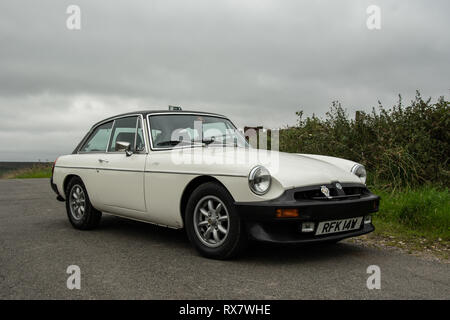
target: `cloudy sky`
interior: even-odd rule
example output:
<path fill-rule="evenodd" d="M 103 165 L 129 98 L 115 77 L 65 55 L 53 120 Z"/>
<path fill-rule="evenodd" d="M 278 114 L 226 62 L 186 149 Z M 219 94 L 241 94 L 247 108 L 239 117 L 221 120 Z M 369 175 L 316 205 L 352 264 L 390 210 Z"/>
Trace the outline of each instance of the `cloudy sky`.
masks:
<path fill-rule="evenodd" d="M 133 110 L 167 108 L 167 104 L 179 104 L 188 109 L 222 113 L 230 117 L 238 126 L 255 125 L 279 127 L 296 123 L 295 112 L 302 109 L 306 114 L 324 115 L 333 100 L 340 100 L 351 114 L 357 109 L 368 110 L 380 100 L 387 106 L 394 104 L 399 93 L 408 101 L 413 98 L 416 89 L 420 89 L 423 95 L 435 98 L 450 95 L 450 36 L 449 1 L 377 0 L 320 1 L 258 0 L 131 0 L 123 1 L 75 0 L 33 1 L 1 0 L 0 6 L 0 160 L 53 160 L 57 155 L 71 152 L 78 142 L 93 123 L 111 115 Z M 81 8 L 81 30 L 68 30 L 66 8 L 73 3 Z M 381 30 L 369 30 L 366 25 L 368 5 L 379 5 L 381 12 Z"/>

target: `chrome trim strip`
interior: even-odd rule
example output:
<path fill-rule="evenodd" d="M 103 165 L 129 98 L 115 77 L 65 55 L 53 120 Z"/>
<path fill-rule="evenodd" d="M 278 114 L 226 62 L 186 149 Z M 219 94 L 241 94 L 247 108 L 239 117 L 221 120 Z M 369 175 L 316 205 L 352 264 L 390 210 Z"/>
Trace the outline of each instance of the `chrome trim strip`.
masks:
<path fill-rule="evenodd" d="M 109 168 L 99 167 L 79 167 L 61 166 L 55 166 L 56 169 L 56 167 L 60 168 L 77 169 L 97 170 L 100 171 L 114 171 L 131 172 L 144 173 L 144 170 L 140 170 L 124 169 Z"/>
<path fill-rule="evenodd" d="M 144 153 L 148 154 L 150 151 L 150 138 L 148 135 L 148 131 L 147 122 L 144 118 L 142 114 L 141 117 L 141 123 L 144 137 L 145 141 L 145 148 L 146 152 Z"/>
<path fill-rule="evenodd" d="M 83 167 L 71 166 L 67 166 L 55 165 L 55 168 L 61 168 L 78 169 L 89 169 L 96 170 L 101 168 L 93 167 Z"/>
<path fill-rule="evenodd" d="M 133 152 L 136 152 L 137 143 L 138 127 L 139 122 L 139 118 L 137 116 L 136 121 L 135 129 L 136 127 L 135 133 L 134 144 L 134 148 Z"/>
<path fill-rule="evenodd" d="M 211 173 L 212 174 L 207 174 L 199 172 L 175 172 L 167 171 L 139 170 L 117 169 L 113 168 L 95 167 L 80 167 L 64 166 L 59 165 L 54 167 L 57 168 L 79 169 L 97 170 L 114 171 L 140 172 L 145 173 L 153 173 L 172 174 L 176 174 L 197 175 L 222 176 L 247 178 L 247 176 L 246 175 L 242 175 L 224 174 L 226 173 L 221 174 Z"/>
<path fill-rule="evenodd" d="M 112 124 L 111 130 L 108 141 L 106 151 L 107 154 L 109 152 L 111 139 L 112 136 L 114 131 L 115 125 L 116 120 L 114 118 L 113 122 L 113 126 Z"/>
<path fill-rule="evenodd" d="M 222 173 L 224 174 L 209 173 L 205 173 L 187 172 L 179 172 L 163 171 L 145 170 L 145 173 L 154 173 L 173 174 L 177 174 L 196 175 L 200 175 L 219 176 L 238 177 L 247 178 L 247 176 L 245 175 L 238 175 L 228 174 Z"/>

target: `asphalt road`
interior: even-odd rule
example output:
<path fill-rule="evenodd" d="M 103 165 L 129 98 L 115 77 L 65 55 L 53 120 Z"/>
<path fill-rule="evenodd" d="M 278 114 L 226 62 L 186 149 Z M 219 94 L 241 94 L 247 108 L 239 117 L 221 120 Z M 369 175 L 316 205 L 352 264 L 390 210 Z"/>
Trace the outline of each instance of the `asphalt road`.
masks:
<path fill-rule="evenodd" d="M 394 251 L 362 247 L 349 242 L 328 246 L 290 247 L 276 247 L 264 245 L 253 245 L 242 259 L 231 261 L 215 261 L 199 257 L 189 243 L 183 231 L 178 231 L 104 215 L 100 228 L 93 231 L 79 231 L 72 228 L 67 219 L 64 204 L 56 201 L 47 179 L 30 180 L 0 180 L 0 299 L 225 299 L 446 299 L 450 299 L 450 265 L 426 260 Z M 81 270 L 81 290 L 69 290 L 66 286 L 67 275 L 66 270 L 69 265 L 78 265 Z M 381 290 L 369 290 L 366 286 L 367 275 L 366 270 L 369 265 L 378 265 L 381 270 Z"/>

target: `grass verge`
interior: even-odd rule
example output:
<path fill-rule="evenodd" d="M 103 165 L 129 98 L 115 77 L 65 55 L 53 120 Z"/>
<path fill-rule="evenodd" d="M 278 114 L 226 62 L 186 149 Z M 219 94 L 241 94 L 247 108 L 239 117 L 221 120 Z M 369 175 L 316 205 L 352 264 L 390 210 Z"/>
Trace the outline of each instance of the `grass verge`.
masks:
<path fill-rule="evenodd" d="M 450 251 L 450 194 L 448 188 L 439 189 L 432 186 L 423 186 L 417 188 L 391 191 L 372 189 L 374 193 L 382 197 L 379 212 L 373 216 L 373 222 L 376 227 L 376 231 L 364 238 L 369 241 L 376 240 L 377 244 L 384 246 L 391 246 L 400 248 L 410 253 L 421 252 L 428 252 L 440 258 L 448 259 Z"/>
<path fill-rule="evenodd" d="M 429 186 L 424 186 L 419 188 L 394 191 L 373 190 L 376 194 L 381 196 L 382 200 L 380 206 L 380 211 L 374 216 L 374 221 L 380 223 L 380 230 L 392 228 L 394 230 L 414 236 L 425 237 L 436 240 L 440 238 L 446 241 L 450 241 L 450 194 L 448 188 L 439 189 Z"/>
<path fill-rule="evenodd" d="M 32 167 L 20 169 L 8 172 L 3 175 L 2 178 L 11 179 L 19 179 L 40 178 L 50 178 L 51 176 L 51 165 L 36 165 Z"/>

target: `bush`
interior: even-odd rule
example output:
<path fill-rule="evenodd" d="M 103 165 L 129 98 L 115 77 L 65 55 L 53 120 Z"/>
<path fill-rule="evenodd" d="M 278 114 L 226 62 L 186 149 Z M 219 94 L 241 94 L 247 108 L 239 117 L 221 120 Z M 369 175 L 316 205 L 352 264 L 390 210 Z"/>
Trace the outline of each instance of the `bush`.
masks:
<path fill-rule="evenodd" d="M 364 164 L 369 172 L 369 184 L 390 188 L 418 186 L 429 182 L 443 186 L 447 186 L 449 182 L 450 124 L 450 103 L 442 97 L 435 104 L 431 104 L 431 99 L 423 100 L 418 91 L 415 100 L 408 106 L 404 108 L 400 95 L 398 104 L 389 109 L 385 109 L 379 101 L 378 111 L 375 107 L 370 113 L 360 111 L 356 113 L 355 119 L 350 119 L 346 111 L 339 102 L 335 101 L 323 120 L 314 115 L 303 119 L 303 111 L 297 112 L 298 122 L 296 126 L 280 130 L 280 151 L 329 155 L 349 159 Z"/>

